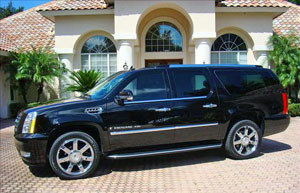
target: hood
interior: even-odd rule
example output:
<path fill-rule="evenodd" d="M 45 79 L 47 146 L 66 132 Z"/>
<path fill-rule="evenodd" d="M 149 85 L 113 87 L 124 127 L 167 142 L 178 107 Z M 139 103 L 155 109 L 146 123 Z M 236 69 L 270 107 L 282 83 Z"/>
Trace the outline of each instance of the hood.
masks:
<path fill-rule="evenodd" d="M 90 99 L 76 98 L 72 99 L 64 100 L 57 102 L 55 102 L 50 104 L 37 106 L 38 107 L 31 108 L 24 111 L 27 114 L 35 111 L 38 112 L 44 111 L 46 110 L 50 110 L 56 108 L 61 108 L 73 105 L 84 103 L 91 101 Z"/>

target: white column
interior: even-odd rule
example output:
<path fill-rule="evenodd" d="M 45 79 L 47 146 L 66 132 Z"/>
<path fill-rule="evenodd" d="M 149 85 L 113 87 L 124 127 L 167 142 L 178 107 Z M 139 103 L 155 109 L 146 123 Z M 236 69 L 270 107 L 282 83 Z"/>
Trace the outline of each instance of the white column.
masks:
<path fill-rule="evenodd" d="M 198 38 L 200 39 L 195 39 L 195 64 L 210 64 L 211 62 L 211 40 L 206 38 Z"/>
<path fill-rule="evenodd" d="M 72 82 L 69 77 L 70 76 L 70 72 L 66 72 L 61 79 L 60 84 L 60 97 L 63 98 L 68 98 L 72 96 L 73 94 L 69 92 L 65 92 L 65 88 L 66 88 L 68 84 L 72 84 Z M 66 69 L 69 71 L 73 71 L 73 60 L 74 54 L 60 54 L 59 57 L 60 61 L 64 64 Z"/>
<path fill-rule="evenodd" d="M 256 52 L 257 58 L 257 65 L 260 65 L 264 67 L 262 68 L 270 68 L 270 66 L 268 60 L 268 55 L 267 51 L 258 51 Z"/>
<path fill-rule="evenodd" d="M 117 67 L 118 71 L 124 70 L 124 65 L 127 65 L 129 70 L 131 66 L 134 66 L 133 61 L 134 63 L 134 44 L 133 40 L 119 40 L 119 46 L 118 59 L 118 63 Z"/>

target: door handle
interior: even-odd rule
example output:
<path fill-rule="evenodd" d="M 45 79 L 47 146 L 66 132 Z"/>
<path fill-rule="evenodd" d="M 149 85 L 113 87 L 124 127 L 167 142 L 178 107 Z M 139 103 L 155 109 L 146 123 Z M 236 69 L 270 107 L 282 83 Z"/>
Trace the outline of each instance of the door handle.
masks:
<path fill-rule="evenodd" d="M 203 105 L 203 108 L 216 108 L 217 106 L 217 104 L 209 103 L 211 104 L 207 104 Z"/>
<path fill-rule="evenodd" d="M 171 108 L 158 108 L 160 109 L 155 109 L 156 112 L 166 112 L 171 111 Z"/>

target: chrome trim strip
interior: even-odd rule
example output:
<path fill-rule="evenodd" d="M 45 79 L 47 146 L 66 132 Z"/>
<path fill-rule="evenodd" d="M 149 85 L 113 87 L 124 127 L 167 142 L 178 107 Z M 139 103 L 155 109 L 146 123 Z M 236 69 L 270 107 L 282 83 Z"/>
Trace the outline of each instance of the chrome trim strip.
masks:
<path fill-rule="evenodd" d="M 188 100 L 200 99 L 204 99 L 208 97 L 206 96 L 199 96 L 197 97 L 192 97 L 178 98 L 162 99 L 152 100 L 136 101 L 125 101 L 124 104 L 136 104 L 147 103 L 160 102 L 173 101 Z"/>
<path fill-rule="evenodd" d="M 218 144 L 207 145 L 195 146 L 169 149 L 161 150 L 154 151 L 142 152 L 131 153 L 117 154 L 108 155 L 107 158 L 113 159 L 117 159 L 132 158 L 149 156 L 158 155 L 168 154 L 184 152 L 194 151 L 211 149 L 220 148 L 222 147 L 222 143 L 220 143 Z"/>
<path fill-rule="evenodd" d="M 110 135 L 121 135 L 134 134 L 145 133 L 152 132 L 165 131 L 177 129 L 193 128 L 197 127 L 201 127 L 216 126 L 219 124 L 217 123 L 210 123 L 206 124 L 199 124 L 189 125 L 175 126 L 171 127 L 155 128 L 139 129 L 135 130 L 119 131 L 114 131 L 110 132 Z"/>

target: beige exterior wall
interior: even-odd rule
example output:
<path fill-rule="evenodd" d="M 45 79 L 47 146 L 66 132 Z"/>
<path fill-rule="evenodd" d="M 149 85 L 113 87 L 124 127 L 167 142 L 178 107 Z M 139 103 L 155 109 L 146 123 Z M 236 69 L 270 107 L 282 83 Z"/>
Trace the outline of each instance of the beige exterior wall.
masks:
<path fill-rule="evenodd" d="M 72 64 L 68 69 L 75 70 L 81 70 L 81 48 L 86 40 L 95 35 L 102 35 L 111 39 L 117 48 L 118 64 L 118 70 L 121 70 L 126 60 L 132 62 L 136 68 L 145 67 L 145 59 L 183 59 L 183 62 L 192 64 L 206 61 L 210 61 L 210 47 L 218 36 L 227 33 L 234 33 L 241 37 L 247 45 L 248 51 L 248 64 L 259 64 L 268 67 L 266 57 L 269 49 L 267 45 L 268 40 L 272 33 L 272 21 L 275 13 L 262 13 L 216 12 L 214 0 L 196 0 L 188 0 L 184 1 L 180 0 L 114 0 L 115 8 L 113 12 L 100 15 L 62 16 L 55 16 L 55 49 L 64 60 L 65 63 Z M 183 52 L 177 53 L 145 53 L 145 35 L 148 29 L 154 24 L 161 21 L 165 21 L 173 23 L 181 31 L 183 38 Z M 199 54 L 207 55 L 203 57 L 199 57 Z M 128 52 L 129 54 L 122 52 Z"/>
<path fill-rule="evenodd" d="M 3 118 L 8 118 L 9 115 L 8 106 L 10 103 L 11 102 L 10 97 L 10 88 L 9 84 L 6 80 L 6 77 L 3 71 L 0 66 L 0 119 Z"/>
<path fill-rule="evenodd" d="M 217 36 L 227 33 L 234 33 L 240 36 L 245 42 L 247 46 L 248 50 L 248 64 L 260 64 L 256 61 L 258 61 L 261 54 L 267 52 L 273 48 L 268 47 L 268 39 L 272 36 L 273 32 L 272 23 L 274 14 L 270 13 L 216 13 L 216 24 Z"/>

